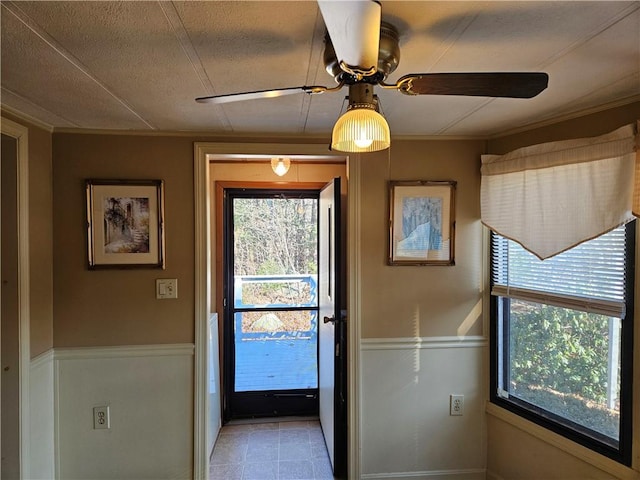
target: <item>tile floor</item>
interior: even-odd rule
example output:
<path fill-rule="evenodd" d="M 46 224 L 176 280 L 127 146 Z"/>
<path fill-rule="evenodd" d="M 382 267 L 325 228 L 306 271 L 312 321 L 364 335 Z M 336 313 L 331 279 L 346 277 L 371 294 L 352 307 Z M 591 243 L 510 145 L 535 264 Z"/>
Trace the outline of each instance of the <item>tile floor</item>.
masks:
<path fill-rule="evenodd" d="M 331 466 L 320 425 L 317 420 L 294 420 L 276 419 L 269 422 L 225 425 L 221 430 L 211 456 L 209 480 L 215 480 L 333 480 Z"/>

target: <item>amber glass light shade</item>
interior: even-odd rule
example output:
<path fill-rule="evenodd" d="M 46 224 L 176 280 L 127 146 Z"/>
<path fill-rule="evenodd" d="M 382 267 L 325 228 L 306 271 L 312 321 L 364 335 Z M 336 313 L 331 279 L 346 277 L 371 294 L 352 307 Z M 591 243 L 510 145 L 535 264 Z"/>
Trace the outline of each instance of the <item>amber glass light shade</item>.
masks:
<path fill-rule="evenodd" d="M 332 141 L 332 149 L 339 151 L 356 153 L 363 152 L 372 152 L 387 149 L 390 145 L 390 132 L 388 124 L 382 115 L 376 111 L 374 105 L 366 104 L 354 104 L 339 118 L 333 128 Z"/>

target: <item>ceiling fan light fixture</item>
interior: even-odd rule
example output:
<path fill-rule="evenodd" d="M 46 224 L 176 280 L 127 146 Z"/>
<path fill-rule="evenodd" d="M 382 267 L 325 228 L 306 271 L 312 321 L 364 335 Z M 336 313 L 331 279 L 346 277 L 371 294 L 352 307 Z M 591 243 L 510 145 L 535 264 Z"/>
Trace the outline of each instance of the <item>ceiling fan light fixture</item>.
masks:
<path fill-rule="evenodd" d="M 375 105 L 366 103 L 353 103 L 348 109 L 337 121 L 334 126 L 332 136 L 332 149 L 343 152 L 358 153 L 380 151 L 390 147 L 390 132 L 388 124 L 384 117 L 377 111 Z"/>
<path fill-rule="evenodd" d="M 281 176 L 285 175 L 289 170 L 291 163 L 289 157 L 275 157 L 271 159 L 271 167 L 273 171 L 276 175 Z"/>

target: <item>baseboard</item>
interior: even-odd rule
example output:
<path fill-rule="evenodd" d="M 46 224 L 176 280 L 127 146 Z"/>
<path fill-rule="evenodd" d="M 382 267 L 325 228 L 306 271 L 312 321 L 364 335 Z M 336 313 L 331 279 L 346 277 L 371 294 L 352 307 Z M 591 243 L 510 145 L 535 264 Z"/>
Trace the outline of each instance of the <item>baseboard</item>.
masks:
<path fill-rule="evenodd" d="M 486 469 L 458 469 L 456 470 L 436 470 L 428 471 L 406 472 L 377 473 L 369 474 L 362 474 L 360 478 L 364 480 L 371 479 L 382 479 L 386 480 L 407 479 L 442 480 L 485 480 L 486 476 Z"/>

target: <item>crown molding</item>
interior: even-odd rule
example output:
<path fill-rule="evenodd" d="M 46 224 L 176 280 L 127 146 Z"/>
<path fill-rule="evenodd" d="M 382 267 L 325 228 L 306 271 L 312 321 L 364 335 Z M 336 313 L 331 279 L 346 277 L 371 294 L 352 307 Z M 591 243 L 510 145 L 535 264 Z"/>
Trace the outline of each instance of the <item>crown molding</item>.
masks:
<path fill-rule="evenodd" d="M 15 109 L 4 104 L 0 104 L 0 110 L 3 114 L 5 112 L 13 116 L 38 128 L 40 128 L 52 134 L 55 130 L 55 127 Z"/>
<path fill-rule="evenodd" d="M 200 131 L 166 130 L 127 130 L 105 129 L 87 129 L 72 127 L 58 127 L 54 129 L 54 133 L 85 134 L 114 135 L 147 136 L 161 136 L 192 137 L 204 142 L 209 141 L 221 142 L 240 141 L 260 139 L 268 140 L 270 144 L 277 140 L 280 142 L 287 142 L 291 141 L 298 142 L 302 139 L 307 140 L 311 140 L 315 143 L 326 143 L 328 146 L 328 135 L 303 135 L 297 136 L 272 134 L 251 132 L 245 133 L 228 133 L 222 132 Z"/>
<path fill-rule="evenodd" d="M 502 132 L 485 137 L 486 140 L 492 140 L 530 131 L 567 121 L 598 113 L 615 108 L 621 107 L 635 103 L 640 101 L 640 94 L 638 94 L 594 107 L 589 108 L 576 111 L 562 115 L 553 117 L 543 121 L 531 123 L 524 126 Z"/>
<path fill-rule="evenodd" d="M 86 129 L 74 127 L 56 127 L 4 104 L 0 104 L 1 110 L 50 133 L 100 135 L 178 137 L 189 137 L 196 138 L 200 141 L 225 142 L 251 139 L 252 140 L 268 139 L 271 144 L 275 139 L 279 142 L 298 142 L 302 140 L 317 143 L 328 142 L 329 134 L 301 134 L 297 136 L 259 133 L 255 132 L 239 133 L 215 133 L 204 131 L 163 130 L 125 130 L 103 129 Z M 543 121 L 535 122 L 516 128 L 492 134 L 476 135 L 392 135 L 392 141 L 488 141 L 530 131 L 574 119 L 635 103 L 640 101 L 640 94 L 638 94 L 594 107 L 574 111 L 563 115 L 551 117 Z"/>

